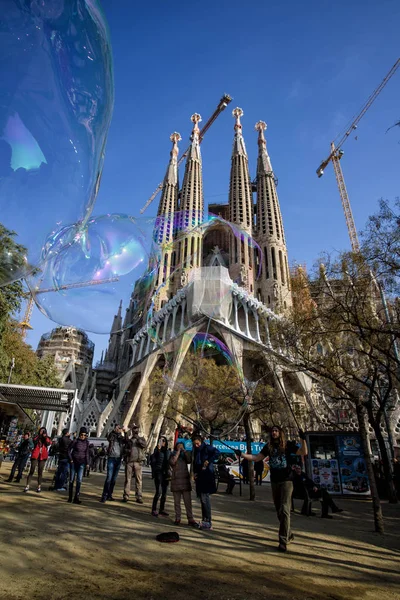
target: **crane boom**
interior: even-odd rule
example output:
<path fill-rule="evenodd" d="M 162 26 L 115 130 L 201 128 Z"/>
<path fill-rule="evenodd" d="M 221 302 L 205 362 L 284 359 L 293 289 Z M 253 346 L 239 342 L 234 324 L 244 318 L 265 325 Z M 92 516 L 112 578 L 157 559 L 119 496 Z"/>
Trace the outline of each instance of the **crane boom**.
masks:
<path fill-rule="evenodd" d="M 369 97 L 358 114 L 347 129 L 347 130 L 340 139 L 335 146 L 335 150 L 331 152 L 329 156 L 321 163 L 316 172 L 319 178 L 324 174 L 324 170 L 332 159 L 335 151 L 339 151 L 344 142 L 346 141 L 353 130 L 357 128 L 358 123 L 365 114 L 377 97 L 400 66 L 400 57 L 395 63 L 379 85 Z"/>
<path fill-rule="evenodd" d="M 34 305 L 34 295 L 39 294 L 64 290 L 73 289 L 91 286 L 116 282 L 119 280 L 119 277 L 111 277 L 113 278 L 94 280 L 72 284 L 67 284 L 56 287 L 42 289 L 38 289 L 28 293 L 29 297 L 24 316 L 22 322 L 19 323 L 22 330 L 22 337 L 24 341 L 26 338 L 28 328 L 29 329 L 33 329 L 30 322 Z"/>
<path fill-rule="evenodd" d="M 200 131 L 199 138 L 199 143 L 201 143 L 205 134 L 217 118 L 225 109 L 232 100 L 231 95 L 225 94 L 221 99 L 215 111 L 207 121 Z M 161 190 L 163 186 L 163 182 L 161 182 L 142 208 L 139 213 L 143 214 L 148 207 L 153 201 Z M 190 145 L 181 156 L 178 162 L 178 166 L 180 166 L 190 150 Z"/>

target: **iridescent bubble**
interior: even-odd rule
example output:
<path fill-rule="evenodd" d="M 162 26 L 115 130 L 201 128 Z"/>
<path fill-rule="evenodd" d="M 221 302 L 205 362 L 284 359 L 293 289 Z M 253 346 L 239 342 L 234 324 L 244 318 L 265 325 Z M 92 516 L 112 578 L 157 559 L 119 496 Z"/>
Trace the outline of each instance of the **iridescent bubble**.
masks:
<path fill-rule="evenodd" d="M 97 217 L 92 217 L 84 224 L 67 227 L 54 238 L 47 248 L 47 258 L 38 274 L 28 278 L 28 283 L 40 310 L 51 319 L 62 325 L 72 325 L 96 333 L 109 333 L 112 317 L 121 298 L 127 305 L 134 288 L 139 302 L 145 295 L 145 287 L 151 284 L 152 275 L 158 268 L 158 247 L 153 240 L 155 220 L 135 219 L 123 214 L 114 214 Z M 148 272 L 148 265 L 152 266 L 152 271 Z"/>
<path fill-rule="evenodd" d="M 27 257 L 21 262 L 11 261 L 5 251 L 0 248 L 0 286 L 27 274 L 46 260 L 49 241 L 61 229 L 77 221 L 84 222 L 90 215 L 97 195 L 103 164 L 106 139 L 113 108 L 113 83 L 112 62 L 108 29 L 97 0 L 47 0 L 24 2 L 17 0 L 0 0 L 0 50 L 2 58 L 2 79 L 0 95 L 0 218 L 3 225 L 17 234 L 16 241 L 27 249 Z"/>

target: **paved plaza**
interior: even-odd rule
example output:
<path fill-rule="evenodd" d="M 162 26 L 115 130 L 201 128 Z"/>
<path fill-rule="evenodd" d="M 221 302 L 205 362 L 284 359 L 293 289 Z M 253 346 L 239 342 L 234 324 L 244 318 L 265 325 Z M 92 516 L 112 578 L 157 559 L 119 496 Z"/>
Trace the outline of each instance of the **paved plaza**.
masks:
<path fill-rule="evenodd" d="M 93 474 L 83 482 L 81 506 L 67 504 L 66 494 L 47 491 L 53 475 L 47 472 L 42 494 L 23 494 L 23 485 L 4 483 L 12 464 L 7 462 L 2 467 L 0 486 L 0 541 L 2 550 L 0 564 L 0 597 L 5 600 L 66 600 L 71 598 L 93 600 L 201 600 L 259 600 L 263 599 L 308 600 L 346 600 L 371 599 L 397 600 L 400 596 L 400 508 L 383 503 L 387 534 L 383 537 L 374 533 L 369 501 L 361 499 L 337 500 L 346 511 L 330 520 L 300 516 L 298 500 L 292 523 L 296 539 L 285 555 L 277 553 L 277 524 L 268 483 L 258 488 L 256 502 L 247 501 L 248 487 L 244 485 L 244 495 L 240 499 L 237 487 L 233 497 L 220 493 L 213 497 L 213 532 L 204 532 L 173 525 L 172 497 L 168 496 L 167 507 L 170 517 L 155 518 L 150 515 L 153 488 L 150 476 L 144 476 L 144 505 L 121 503 L 123 476 L 119 476 L 115 496 L 118 500 L 104 505 L 98 502 L 105 475 Z M 182 539 L 177 544 L 161 544 L 155 540 L 156 534 L 177 529 Z M 196 499 L 194 503 L 196 517 L 200 516 L 200 506 Z"/>

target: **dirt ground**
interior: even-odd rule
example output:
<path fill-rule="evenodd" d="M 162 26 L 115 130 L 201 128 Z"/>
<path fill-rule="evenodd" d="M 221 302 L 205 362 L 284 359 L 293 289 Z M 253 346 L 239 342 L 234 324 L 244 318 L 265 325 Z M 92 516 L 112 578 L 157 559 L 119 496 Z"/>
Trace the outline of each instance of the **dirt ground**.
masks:
<path fill-rule="evenodd" d="M 23 485 L 4 483 L 12 464 L 3 462 L 0 485 L 0 599 L 5 600 L 81 600 L 145 600 L 259 600 L 263 599 L 308 600 L 348 600 L 369 599 L 400 600 L 400 507 L 384 504 L 386 533 L 383 537 L 374 533 L 369 500 L 340 498 L 339 505 L 346 510 L 331 520 L 300 516 L 300 500 L 292 519 L 295 540 L 285 555 L 277 552 L 277 524 L 268 483 L 258 488 L 256 503 L 247 501 L 248 488 L 244 485 L 244 496 L 240 499 L 237 487 L 233 497 L 220 493 L 212 497 L 214 531 L 204 532 L 173 524 L 172 498 L 168 497 L 167 508 L 171 516 L 157 519 L 151 516 L 152 481 L 149 476 L 144 476 L 144 504 L 114 502 L 98 503 L 105 475 L 93 474 L 83 482 L 81 506 L 67 504 L 65 493 L 49 492 L 23 494 Z M 178 530 L 181 538 L 177 544 L 160 544 L 154 538 L 159 532 Z M 120 474 L 115 493 L 117 500 L 122 497 L 123 474 Z M 42 489 L 47 490 L 53 474 L 48 472 Z M 196 517 L 200 511 L 197 499 L 194 503 Z"/>

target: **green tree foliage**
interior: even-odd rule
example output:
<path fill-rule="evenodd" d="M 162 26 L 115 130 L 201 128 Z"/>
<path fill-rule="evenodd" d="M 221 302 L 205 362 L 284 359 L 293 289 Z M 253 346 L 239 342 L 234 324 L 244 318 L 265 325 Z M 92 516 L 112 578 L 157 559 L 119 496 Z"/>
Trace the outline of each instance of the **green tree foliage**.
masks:
<path fill-rule="evenodd" d="M 53 358 L 49 356 L 39 359 L 33 349 L 23 341 L 20 331 L 15 321 L 8 320 L 3 329 L 0 340 L 0 381 L 4 383 L 8 381 L 11 363 L 13 357 L 15 360 L 15 366 L 12 372 L 11 383 L 18 384 L 51 387 L 61 387 L 59 378 L 55 367 Z"/>
<path fill-rule="evenodd" d="M 7 229 L 0 223 L 0 283 L 7 280 L 12 270 L 17 271 L 21 265 L 25 264 L 26 249 L 15 242 L 15 233 Z M 0 334 L 5 324 L 12 314 L 19 310 L 23 297 L 23 289 L 21 281 L 16 281 L 8 285 L 0 287 Z"/>

